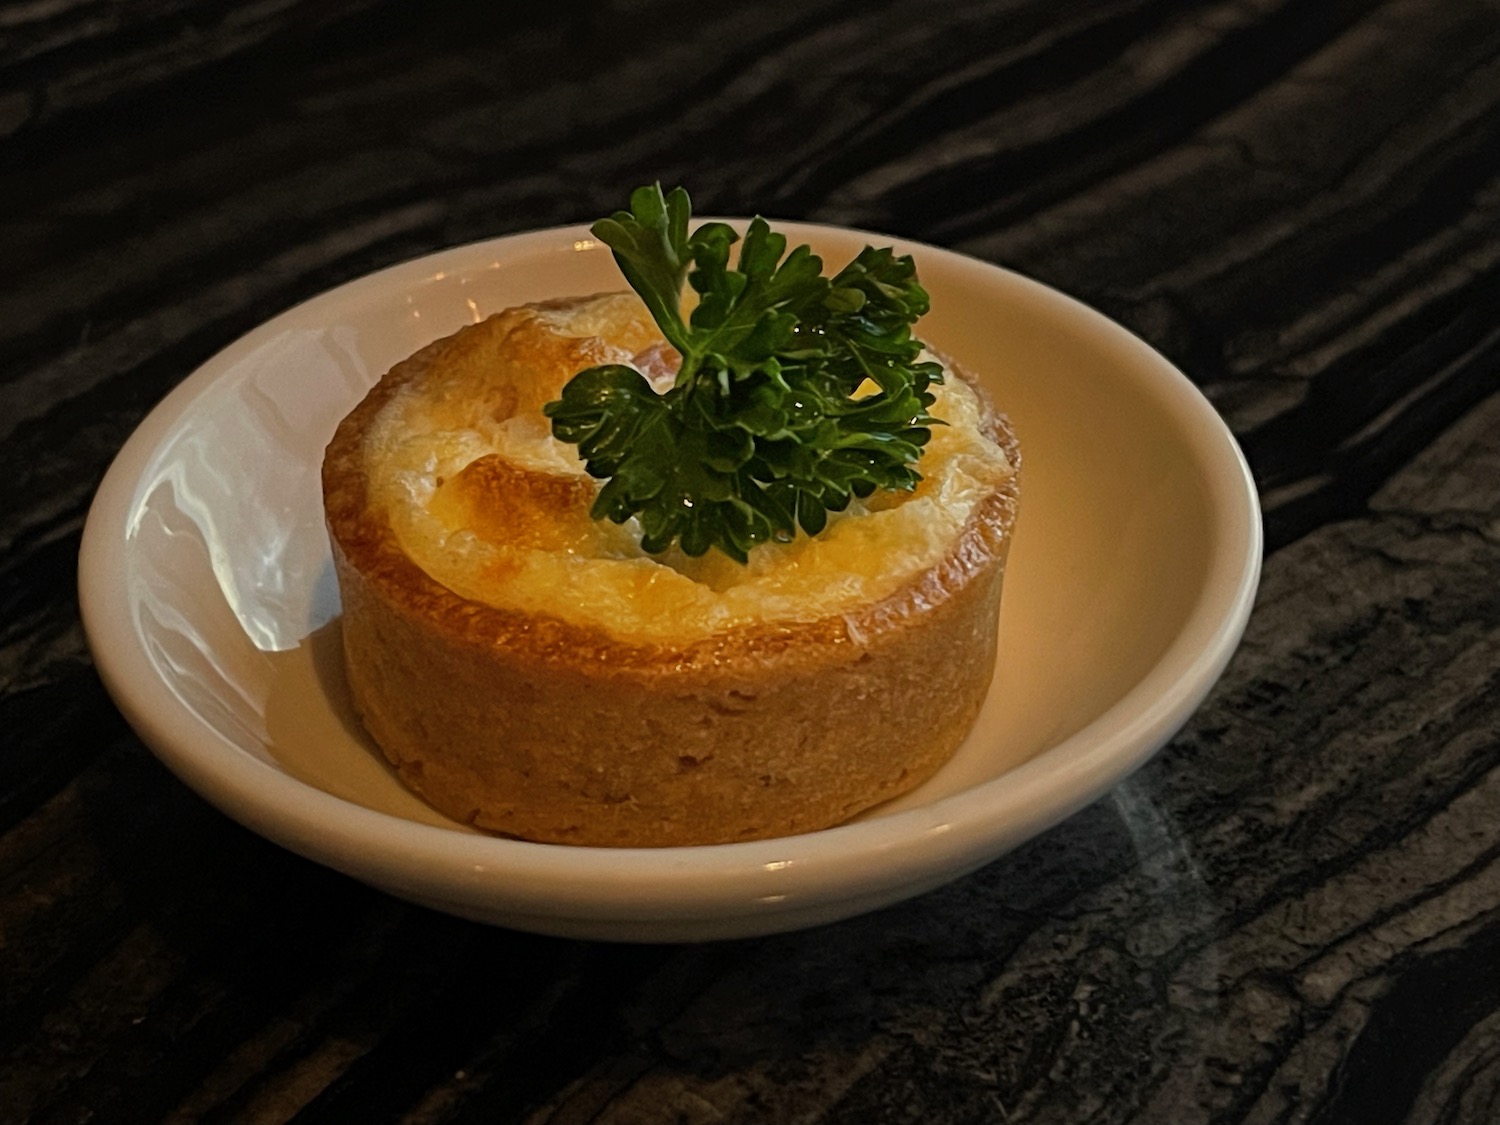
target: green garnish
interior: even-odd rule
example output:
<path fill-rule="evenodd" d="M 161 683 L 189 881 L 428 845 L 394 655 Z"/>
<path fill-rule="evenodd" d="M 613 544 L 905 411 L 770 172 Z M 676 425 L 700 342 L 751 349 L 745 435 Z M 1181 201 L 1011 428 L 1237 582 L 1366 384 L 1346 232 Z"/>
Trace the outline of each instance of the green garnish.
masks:
<path fill-rule="evenodd" d="M 911 490 L 922 477 L 913 467 L 930 436 L 931 384 L 942 380 L 941 365 L 916 360 L 923 346 L 909 330 L 929 306 L 910 257 L 868 247 L 831 279 L 822 276 L 823 263 L 805 244 L 784 255 L 787 241 L 758 216 L 749 224 L 735 268 L 729 267 L 730 247 L 740 238 L 728 224 L 709 221 L 689 234 L 690 201 L 680 186 L 665 195 L 658 184 L 633 191 L 629 209 L 593 224 L 592 234 L 610 247 L 621 270 L 683 361 L 672 388 L 659 395 L 639 372 L 625 365 L 601 365 L 579 372 L 544 409 L 557 439 L 577 444 L 589 474 L 605 481 L 591 515 L 621 523 L 639 514 L 644 550 L 657 554 L 676 541 L 687 555 L 698 556 L 714 546 L 743 564 L 758 543 L 822 531 L 828 514 L 880 489 Z M 680 309 L 684 279 L 701 298 L 686 322 Z"/>

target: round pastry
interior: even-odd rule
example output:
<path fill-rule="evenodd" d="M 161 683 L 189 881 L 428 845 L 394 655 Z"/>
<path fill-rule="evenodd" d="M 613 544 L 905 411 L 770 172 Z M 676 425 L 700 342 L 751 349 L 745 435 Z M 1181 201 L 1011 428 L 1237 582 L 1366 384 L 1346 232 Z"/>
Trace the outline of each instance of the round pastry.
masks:
<path fill-rule="evenodd" d="M 631 363 L 656 382 L 671 378 L 675 358 L 637 296 L 621 293 L 509 309 L 428 346 L 391 370 L 337 429 L 322 466 L 325 506 L 342 600 L 348 682 L 361 719 L 404 783 L 448 816 L 491 832 L 552 843 L 611 846 L 699 845 L 793 834 L 836 825 L 923 782 L 954 752 L 977 716 L 993 671 L 999 597 L 1017 500 L 1018 450 L 1011 429 L 963 374 L 950 369 L 930 413 L 941 419 L 919 465 L 924 478 L 913 492 L 879 492 L 832 517 L 822 534 L 757 546 L 745 566 L 714 551 L 700 557 L 642 551 L 637 529 L 589 517 L 600 484 L 586 474 L 574 448 L 554 439 L 541 409 L 579 369 L 603 363 Z"/>

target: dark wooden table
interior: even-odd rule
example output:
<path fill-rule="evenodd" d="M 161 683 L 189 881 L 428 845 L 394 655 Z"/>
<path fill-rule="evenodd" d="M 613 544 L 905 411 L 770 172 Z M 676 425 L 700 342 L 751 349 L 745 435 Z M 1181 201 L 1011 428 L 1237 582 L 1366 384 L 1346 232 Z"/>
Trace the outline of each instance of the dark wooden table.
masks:
<path fill-rule="evenodd" d="M 994 0 L 711 4 L 696 0 L 551 0 L 518 17 L 484 2 L 37 0 L 0 6 L 0 356 L 0 604 L 0 1120 L 7 1122 L 831 1122 L 1306 1123 L 1494 1125 L 1500 1112 L 1500 10 L 1493 0 Z M 216 350 L 293 303 L 386 264 L 473 239 L 598 216 L 649 179 L 688 183 L 702 212 L 802 217 L 908 235 L 1012 267 L 1092 303 L 1155 345 L 1201 387 L 1239 437 L 1262 491 L 1268 551 L 1260 597 L 1243 646 L 1199 715 L 1149 766 L 1079 815 L 974 876 L 875 915 L 784 937 L 677 947 L 587 944 L 488 929 L 401 903 L 278 849 L 215 812 L 166 772 L 122 722 L 95 675 L 79 624 L 73 574 L 87 503 L 114 453 L 152 406 Z"/>

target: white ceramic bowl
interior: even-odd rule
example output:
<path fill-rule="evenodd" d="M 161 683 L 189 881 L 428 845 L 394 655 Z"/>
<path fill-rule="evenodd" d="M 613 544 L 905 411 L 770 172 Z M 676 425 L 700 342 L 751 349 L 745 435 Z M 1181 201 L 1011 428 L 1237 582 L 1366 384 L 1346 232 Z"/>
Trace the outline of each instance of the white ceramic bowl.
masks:
<path fill-rule="evenodd" d="M 610 256 L 583 228 L 544 230 L 445 251 L 350 283 L 280 315 L 211 359 L 162 402 L 125 445 L 98 492 L 84 534 L 79 576 L 84 621 L 101 675 L 125 716 L 172 771 L 231 817 L 290 849 L 409 900 L 483 922 L 572 937 L 677 941 L 752 935 L 827 923 L 915 895 L 979 867 L 1090 802 L 1147 759 L 1183 724 L 1219 675 L 1241 635 L 1258 579 L 1261 544 L 1256 490 L 1230 433 L 1192 384 L 1146 345 L 1078 302 L 1009 272 L 941 249 L 905 243 L 934 302 L 919 334 L 980 376 L 1017 428 L 1023 448 L 1022 510 L 1006 581 L 997 676 L 976 729 L 949 765 L 921 789 L 841 827 L 796 837 L 710 847 L 603 850 L 484 837 L 435 813 L 397 784 L 351 714 L 339 670 L 338 601 L 322 519 L 318 467 L 336 423 L 388 367 L 436 337 L 517 302 L 624 287 Z M 881 236 L 788 222 L 777 227 L 821 252 L 832 269 Z"/>

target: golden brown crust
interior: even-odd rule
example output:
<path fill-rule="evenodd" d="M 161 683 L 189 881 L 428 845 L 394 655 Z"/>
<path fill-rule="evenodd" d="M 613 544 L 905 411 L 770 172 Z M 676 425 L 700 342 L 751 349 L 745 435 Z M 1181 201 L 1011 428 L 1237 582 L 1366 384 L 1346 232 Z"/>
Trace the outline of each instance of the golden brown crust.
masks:
<path fill-rule="evenodd" d="M 464 361 L 505 341 L 505 333 L 489 321 L 428 346 L 392 370 L 338 428 L 324 462 L 325 507 L 344 606 L 344 643 L 351 690 L 362 719 L 405 783 L 450 816 L 494 832 L 556 843 L 633 846 L 715 843 L 782 835 L 828 827 L 921 783 L 951 755 L 976 718 L 991 679 L 1000 588 L 1019 496 L 1014 474 L 983 499 L 942 561 L 879 602 L 813 621 L 745 626 L 683 644 L 634 644 L 557 618 L 492 607 L 460 597 L 430 577 L 402 551 L 383 514 L 370 505 L 360 437 L 398 391 L 435 364 Z M 1019 468 L 1016 438 L 1004 418 L 987 409 L 986 430 Z"/>

